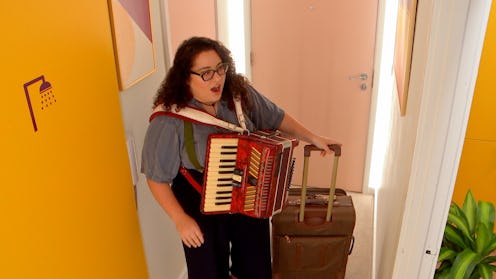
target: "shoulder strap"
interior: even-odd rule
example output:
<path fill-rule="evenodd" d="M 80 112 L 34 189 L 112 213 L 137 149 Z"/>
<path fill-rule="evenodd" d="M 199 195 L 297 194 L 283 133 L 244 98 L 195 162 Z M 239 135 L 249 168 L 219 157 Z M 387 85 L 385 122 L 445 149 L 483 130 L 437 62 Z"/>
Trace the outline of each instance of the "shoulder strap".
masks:
<path fill-rule="evenodd" d="M 167 115 L 196 123 L 201 124 L 220 127 L 232 131 L 241 133 L 246 132 L 246 130 L 234 124 L 225 121 L 215 117 L 199 109 L 187 106 L 183 108 L 178 111 L 175 104 L 171 106 L 171 111 L 165 111 L 165 108 L 161 105 L 157 106 L 150 117 L 150 121 L 155 117 L 159 115 Z"/>
<path fill-rule="evenodd" d="M 176 105 L 172 105 L 170 111 L 166 111 L 162 104 L 155 108 L 149 119 L 151 122 L 157 115 L 167 115 L 183 119 L 184 127 L 185 146 L 190 160 L 197 170 L 204 171 L 197 158 L 194 144 L 194 140 L 192 122 L 207 125 L 217 126 L 223 128 L 233 131 L 243 133 L 248 131 L 243 113 L 240 99 L 234 98 L 234 101 L 237 117 L 241 127 L 239 127 L 231 123 L 224 121 L 193 107 L 186 107 L 178 111 Z M 201 194 L 201 186 L 194 179 L 189 172 L 184 166 L 180 166 L 180 172 L 197 191 Z"/>
<path fill-rule="evenodd" d="M 198 171 L 203 172 L 203 168 L 200 164 L 197 158 L 194 144 L 194 140 L 192 123 L 188 121 L 184 120 L 184 134 L 186 150 L 189 158 L 192 163 Z M 198 193 L 202 193 L 201 187 L 197 181 L 192 177 L 188 170 L 181 164 L 180 169 L 181 174 L 185 177 L 190 184 Z"/>
<path fill-rule="evenodd" d="M 235 106 L 236 114 L 241 127 L 242 128 L 246 131 L 248 130 L 246 126 L 246 123 L 241 103 L 241 99 L 233 98 L 233 99 Z"/>
<path fill-rule="evenodd" d="M 180 166 L 180 170 L 179 168 L 180 173 L 184 176 L 193 188 L 200 194 L 202 194 L 202 188 L 199 183 L 195 180 L 189 172 L 184 166 Z"/>
<path fill-rule="evenodd" d="M 246 124 L 245 118 L 242 110 L 241 99 L 233 98 L 234 103 L 237 117 L 241 127 L 238 126 L 215 117 L 201 110 L 189 106 L 185 107 L 180 110 L 177 110 L 177 106 L 175 104 L 171 105 L 170 111 L 166 111 L 163 105 L 158 105 L 154 110 L 149 120 L 150 121 L 154 118 L 159 115 L 167 115 L 179 118 L 190 121 L 196 123 L 220 127 L 225 129 L 230 130 L 235 132 L 244 133 L 248 131 Z"/>
<path fill-rule="evenodd" d="M 185 145 L 188 156 L 191 162 L 195 167 L 198 171 L 202 172 L 203 168 L 199 162 L 197 158 L 194 144 L 193 127 L 191 122 L 185 120 L 183 121 L 184 125 L 184 133 Z"/>

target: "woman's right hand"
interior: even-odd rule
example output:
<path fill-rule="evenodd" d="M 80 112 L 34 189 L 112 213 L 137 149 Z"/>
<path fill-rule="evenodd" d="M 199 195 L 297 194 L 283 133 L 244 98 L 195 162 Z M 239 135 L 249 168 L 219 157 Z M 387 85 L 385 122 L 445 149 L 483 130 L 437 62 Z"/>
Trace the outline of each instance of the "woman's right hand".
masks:
<path fill-rule="evenodd" d="M 179 218 L 176 222 L 176 228 L 184 244 L 189 248 L 193 247 L 196 248 L 201 246 L 204 242 L 203 234 L 199 226 L 195 220 L 185 213 L 184 215 Z"/>
<path fill-rule="evenodd" d="M 203 235 L 199 226 L 195 220 L 185 213 L 183 209 L 175 197 L 171 189 L 170 184 L 157 182 L 147 178 L 147 183 L 153 195 L 159 204 L 173 221 L 174 222 L 182 240 L 185 245 L 190 248 L 193 247 L 200 247 L 204 242 Z"/>

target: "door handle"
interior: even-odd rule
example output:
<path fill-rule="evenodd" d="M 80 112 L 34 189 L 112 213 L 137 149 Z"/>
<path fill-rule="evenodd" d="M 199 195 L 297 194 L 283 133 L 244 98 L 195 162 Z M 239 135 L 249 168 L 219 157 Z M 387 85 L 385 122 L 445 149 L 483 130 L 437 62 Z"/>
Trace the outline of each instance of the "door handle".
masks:
<path fill-rule="evenodd" d="M 350 76 L 349 75 L 349 80 L 352 80 L 357 79 L 363 81 L 367 80 L 368 78 L 368 74 L 366 73 L 359 73 L 361 74 Z M 360 86 L 360 88 L 363 92 L 364 91 L 367 89 L 367 84 L 364 82 L 362 82 Z"/>
<path fill-rule="evenodd" d="M 360 73 L 359 75 L 349 76 L 349 80 L 355 79 L 366 80 L 368 79 L 368 74 L 366 73 Z"/>

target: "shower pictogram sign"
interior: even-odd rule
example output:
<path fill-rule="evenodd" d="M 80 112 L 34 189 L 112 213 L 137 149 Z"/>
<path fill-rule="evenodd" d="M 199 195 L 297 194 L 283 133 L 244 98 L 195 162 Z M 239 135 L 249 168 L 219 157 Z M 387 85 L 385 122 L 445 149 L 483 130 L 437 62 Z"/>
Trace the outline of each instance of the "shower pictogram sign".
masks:
<path fill-rule="evenodd" d="M 47 80 L 46 82 L 44 75 L 42 75 L 24 84 L 24 90 L 29 111 L 33 126 L 34 131 L 37 132 L 38 128 L 36 117 L 41 113 L 42 113 L 57 102 L 51 85 Z"/>

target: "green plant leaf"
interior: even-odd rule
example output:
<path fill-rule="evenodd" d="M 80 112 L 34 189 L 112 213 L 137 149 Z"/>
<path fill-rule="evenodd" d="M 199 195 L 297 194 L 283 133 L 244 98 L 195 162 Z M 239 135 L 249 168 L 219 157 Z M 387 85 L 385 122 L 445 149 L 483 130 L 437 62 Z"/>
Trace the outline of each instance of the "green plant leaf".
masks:
<path fill-rule="evenodd" d="M 437 271 L 435 273 L 434 279 L 448 279 L 449 277 L 449 275 L 450 269 L 443 269 L 445 270 Z"/>
<path fill-rule="evenodd" d="M 477 267 L 477 269 L 480 275 L 483 279 L 492 279 L 492 274 L 493 272 L 491 266 L 488 264 L 479 264 Z"/>
<path fill-rule="evenodd" d="M 471 243 L 474 241 L 473 234 L 471 233 L 467 219 L 465 215 L 462 211 L 458 211 L 459 215 L 456 214 L 451 212 L 448 215 L 448 223 L 450 223 L 457 227 L 462 233 L 464 237 L 466 237 Z"/>
<path fill-rule="evenodd" d="M 495 209 L 494 204 L 487 202 L 483 201 L 479 201 L 478 204 L 478 215 L 479 223 L 484 223 L 489 229 L 492 233 L 494 231 L 495 211 Z"/>
<path fill-rule="evenodd" d="M 471 190 L 468 190 L 464 200 L 462 208 L 467 220 L 468 226 L 469 231 L 471 236 L 475 231 L 475 229 L 477 221 L 477 205 L 473 196 Z"/>
<path fill-rule="evenodd" d="M 496 272 L 496 266 L 494 265 L 489 264 L 488 267 L 494 272 Z"/>
<path fill-rule="evenodd" d="M 469 278 L 470 279 L 480 279 L 481 276 L 478 271 L 477 268 L 476 268 Z"/>
<path fill-rule="evenodd" d="M 496 256 L 488 256 L 490 257 L 486 257 L 480 262 L 482 263 L 489 264 L 495 262 L 496 262 Z"/>
<path fill-rule="evenodd" d="M 454 226 L 448 223 L 446 226 L 444 234 L 445 239 L 453 244 L 460 249 L 457 250 L 461 251 L 467 248 L 470 248 L 470 245 L 467 244 L 463 238 L 463 233 L 458 229 Z"/>
<path fill-rule="evenodd" d="M 436 273 L 434 275 L 434 279 L 447 279 L 449 278 L 449 274 L 450 270 L 448 269 L 444 269 L 444 270 L 437 272 L 436 270 Z"/>
<path fill-rule="evenodd" d="M 453 264 L 450 274 L 449 278 L 456 279 L 468 279 L 481 259 L 481 256 L 474 252 L 469 249 L 466 249 L 460 253 L 456 258 Z"/>
<path fill-rule="evenodd" d="M 475 251 L 483 256 L 485 256 L 486 255 L 482 254 L 488 247 L 491 243 L 493 235 L 493 234 L 484 223 L 479 223 L 476 230 Z"/>
<path fill-rule="evenodd" d="M 450 260 L 455 258 L 458 253 L 458 252 L 453 250 L 446 247 L 441 247 L 437 262 L 438 261 L 439 262 L 446 260 Z"/>
<path fill-rule="evenodd" d="M 454 203 L 451 203 L 449 211 L 450 215 L 451 213 L 457 215 L 457 216 L 464 215 L 464 214 L 462 210 L 457 204 L 453 202 Z"/>
<path fill-rule="evenodd" d="M 494 251 L 496 250 L 496 235 L 493 233 L 492 232 L 493 237 L 491 242 L 481 254 L 484 255 L 488 255 Z"/>
<path fill-rule="evenodd" d="M 449 272 L 452 266 L 453 261 L 446 261 L 447 260 L 440 262 L 440 263 L 436 269 L 436 273 L 441 273 L 445 270 L 449 270 L 447 271 Z"/>

